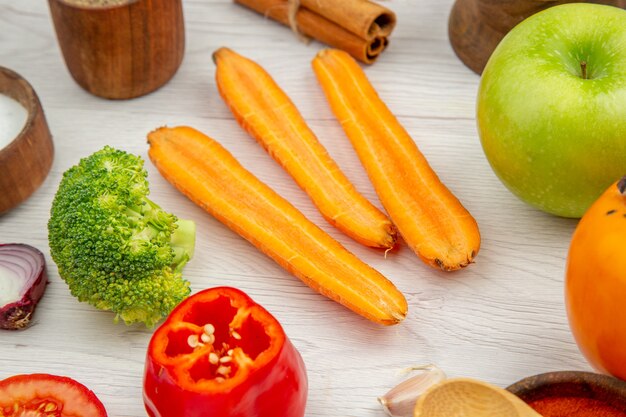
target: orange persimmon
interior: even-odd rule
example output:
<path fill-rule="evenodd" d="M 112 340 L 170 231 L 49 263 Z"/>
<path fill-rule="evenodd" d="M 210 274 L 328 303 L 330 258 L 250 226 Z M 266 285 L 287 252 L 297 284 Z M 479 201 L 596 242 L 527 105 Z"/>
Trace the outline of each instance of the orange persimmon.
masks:
<path fill-rule="evenodd" d="M 308 126 L 295 105 L 264 69 L 253 61 L 227 48 L 220 48 L 212 55 L 216 65 L 216 80 L 219 92 L 238 122 L 293 178 L 308 195 L 327 221 L 358 242 L 371 247 L 389 249 L 396 245 L 397 231 L 390 219 L 358 192 Z"/>
<path fill-rule="evenodd" d="M 150 159 L 164 177 L 190 199 L 297 277 L 311 288 L 375 322 L 387 325 L 396 324 L 405 318 L 408 309 L 406 300 L 400 291 L 380 273 L 363 262 L 303 215 L 300 211 L 247 170 L 220 144 L 197 130 L 187 127 L 159 128 L 148 135 Z"/>
<path fill-rule="evenodd" d="M 355 149 L 384 207 L 406 242 L 428 265 L 445 270 L 455 270 L 470 264 L 478 252 L 480 244 L 480 235 L 476 221 L 446 186 L 441 182 L 420 151 L 413 140 L 380 98 L 360 67 L 350 55 L 340 50 L 329 49 L 320 51 L 313 61 L 313 68 L 332 109 Z"/>
<path fill-rule="evenodd" d="M 610 186 L 588 210 L 581 219 L 573 235 L 569 251 L 566 270 L 565 293 L 567 311 L 570 327 L 581 351 L 590 363 L 599 371 L 609 373 L 626 381 L 626 180 L 625 176 L 618 182 Z"/>

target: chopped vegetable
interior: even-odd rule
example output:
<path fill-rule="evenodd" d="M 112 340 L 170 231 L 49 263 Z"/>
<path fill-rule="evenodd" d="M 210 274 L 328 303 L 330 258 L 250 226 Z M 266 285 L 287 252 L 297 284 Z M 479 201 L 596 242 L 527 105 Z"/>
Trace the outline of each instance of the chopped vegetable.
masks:
<path fill-rule="evenodd" d="M 93 392 L 78 382 L 68 377 L 45 374 L 31 374 L 29 375 L 17 375 L 0 381 L 0 416 L 5 417 L 64 417 L 69 416 L 92 417 L 107 417 L 106 411 L 102 403 Z"/>
<path fill-rule="evenodd" d="M 23 244 L 0 244 L 0 328 L 11 330 L 22 329 L 29 326 L 36 307 L 44 293 L 48 280 L 45 265 L 45 258 L 39 250 L 31 246 Z"/>
<path fill-rule="evenodd" d="M 360 67 L 351 56 L 341 50 L 322 50 L 313 61 L 313 67 L 332 109 L 355 149 L 383 205 L 405 241 L 420 258 L 430 266 L 448 271 L 460 269 L 471 263 L 478 252 L 480 244 L 480 235 L 476 221 L 446 186 L 441 182 L 420 151 L 413 140 L 380 98 Z"/>
<path fill-rule="evenodd" d="M 397 231 L 387 216 L 360 194 L 334 161 L 309 127 L 291 100 L 261 66 L 227 48 L 221 48 L 212 55 L 217 66 L 216 79 L 219 92 L 241 126 L 252 135 L 283 168 L 293 177 L 296 182 L 309 196 L 327 221 L 360 243 L 371 247 L 389 249 L 396 245 Z"/>
<path fill-rule="evenodd" d="M 245 417 L 303 417 L 307 395 L 307 380 L 305 366 L 300 355 L 285 334 L 279 323 L 272 315 L 242 292 L 233 288 L 219 287 L 201 291 L 181 303 L 155 332 L 148 347 L 144 379 L 144 401 L 147 412 L 152 417 L 230 416 Z"/>
<path fill-rule="evenodd" d="M 112 311 L 126 323 L 142 322 L 151 327 L 166 315 L 189 294 L 189 283 L 182 278 L 181 270 L 193 255 L 195 240 L 195 224 L 166 212 L 147 198 L 149 190 L 142 158 L 110 147 L 106 147 L 84 159 L 65 173 L 53 202 L 48 226 L 51 254 L 58 267 L 60 276 L 65 280 L 74 296 L 100 309 Z"/>
<path fill-rule="evenodd" d="M 296 208 L 248 171 L 224 148 L 217 142 L 198 131 L 188 127 L 159 128 L 149 134 L 149 157 L 165 178 L 198 205 L 250 242 L 288 271 L 315 290 L 374 322 L 389 325 L 396 324 L 403 320 L 407 313 L 407 302 L 398 289 L 380 273 L 364 263 L 308 219 Z"/>

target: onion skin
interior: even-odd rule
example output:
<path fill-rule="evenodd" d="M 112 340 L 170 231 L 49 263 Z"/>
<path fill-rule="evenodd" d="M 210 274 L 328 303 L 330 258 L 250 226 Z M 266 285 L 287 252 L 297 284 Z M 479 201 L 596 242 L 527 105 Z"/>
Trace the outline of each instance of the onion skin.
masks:
<path fill-rule="evenodd" d="M 20 299 L 16 301 L 0 307 L 0 329 L 13 330 L 25 329 L 29 326 L 37 304 L 43 295 L 48 281 L 48 277 L 46 271 L 46 265 L 44 255 L 37 249 L 29 245 L 12 243 L 10 244 L 0 244 L 0 261 L 10 252 L 14 249 L 16 253 L 27 254 L 31 256 L 31 260 L 35 262 L 36 269 L 32 271 L 33 276 L 37 276 L 28 287 L 20 292 Z"/>

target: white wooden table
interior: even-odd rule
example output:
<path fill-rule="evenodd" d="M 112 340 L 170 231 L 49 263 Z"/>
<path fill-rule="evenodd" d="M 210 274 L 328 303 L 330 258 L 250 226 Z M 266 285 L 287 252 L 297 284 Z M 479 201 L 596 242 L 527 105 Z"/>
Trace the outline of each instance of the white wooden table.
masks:
<path fill-rule="evenodd" d="M 315 132 L 354 183 L 374 204 L 380 204 L 355 154 L 330 111 L 309 64 L 321 44 L 302 45 L 288 29 L 225 0 L 184 0 L 187 45 L 184 63 L 172 81 L 155 93 L 131 101 L 108 101 L 91 96 L 74 83 L 63 63 L 45 0 L 0 0 L 0 64 L 21 73 L 34 86 L 43 104 L 56 148 L 54 166 L 44 185 L 25 203 L 0 218 L 0 242 L 27 242 L 46 253 L 50 283 L 30 329 L 18 332 L 0 331 L 0 379 L 19 373 L 43 372 L 71 376 L 93 389 L 104 403 L 110 416 L 145 416 L 141 393 L 144 356 L 152 330 L 113 323 L 113 316 L 73 299 L 49 255 L 46 226 L 52 199 L 63 172 L 82 158 L 107 144 L 141 155 L 147 160 L 146 133 L 159 126 L 189 124 L 217 139 L 247 167 L 353 252 L 391 279 L 406 296 L 410 306 L 409 317 L 399 326 L 387 328 L 372 324 L 337 304 L 317 294 L 176 191 L 147 163 L 153 200 L 183 218 L 194 219 L 198 227 L 196 256 L 184 270 L 194 292 L 211 286 L 230 285 L 244 290 L 277 317 L 307 364 L 310 388 L 306 416 L 384 416 L 375 399 L 404 378 L 398 372 L 411 365 L 436 363 L 451 376 L 470 376 L 503 386 L 529 375 L 553 370 L 590 369 L 576 347 L 568 327 L 563 300 L 563 276 L 568 243 L 577 221 L 552 217 L 528 207 L 509 193 L 494 175 L 483 154 L 475 126 L 475 97 L 479 79 L 457 59 L 447 41 L 447 18 L 453 0 L 393 0 L 387 3 L 400 17 L 389 48 L 366 72 L 380 94 L 411 134 L 438 174 L 477 219 L 482 232 L 482 247 L 475 264 L 459 272 L 442 273 L 425 266 L 406 246 L 384 258 L 383 253 L 362 247 L 329 226 L 287 174 L 238 125 L 216 91 L 211 52 L 225 45 L 261 63 L 295 102 Z"/>

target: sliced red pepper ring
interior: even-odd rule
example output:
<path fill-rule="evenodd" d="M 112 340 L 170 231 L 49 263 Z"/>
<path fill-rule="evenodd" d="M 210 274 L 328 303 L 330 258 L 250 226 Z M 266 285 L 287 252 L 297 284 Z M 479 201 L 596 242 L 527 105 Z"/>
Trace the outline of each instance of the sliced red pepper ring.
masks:
<path fill-rule="evenodd" d="M 304 415 L 307 392 L 306 370 L 300 355 L 288 339 L 278 321 L 268 312 L 239 290 L 227 287 L 219 287 L 202 291 L 182 302 L 155 332 L 148 347 L 144 380 L 144 402 L 149 415 L 156 417 L 213 416 L 300 417 Z"/>
<path fill-rule="evenodd" d="M 29 375 L 16 375 L 0 381 L 0 417 L 64 417 L 68 416 L 93 417 L 108 417 L 103 405 L 93 392 L 78 382 L 68 377 L 45 374 L 31 374 Z"/>

